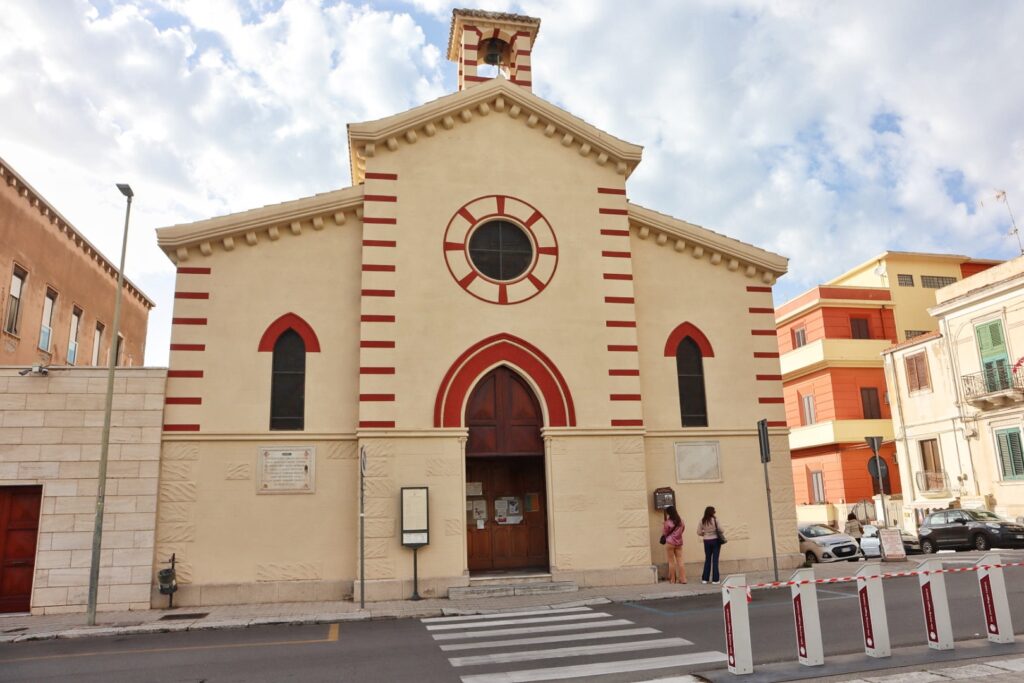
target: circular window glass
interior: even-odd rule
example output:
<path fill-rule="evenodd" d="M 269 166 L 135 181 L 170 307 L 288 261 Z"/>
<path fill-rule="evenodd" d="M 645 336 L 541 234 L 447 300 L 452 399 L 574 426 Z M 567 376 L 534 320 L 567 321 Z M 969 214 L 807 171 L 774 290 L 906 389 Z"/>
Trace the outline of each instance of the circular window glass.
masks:
<path fill-rule="evenodd" d="M 508 281 L 516 279 L 528 270 L 533 260 L 533 246 L 530 239 L 523 229 L 511 222 L 503 220 L 492 220 L 478 227 L 470 237 L 468 248 L 470 259 L 474 267 L 486 277 L 499 281 Z"/>

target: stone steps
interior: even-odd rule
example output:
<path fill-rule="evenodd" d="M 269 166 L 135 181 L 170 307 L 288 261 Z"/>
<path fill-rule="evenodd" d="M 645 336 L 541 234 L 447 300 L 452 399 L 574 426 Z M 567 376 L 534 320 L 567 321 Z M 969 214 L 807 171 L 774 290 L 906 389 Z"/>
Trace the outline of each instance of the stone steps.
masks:
<path fill-rule="evenodd" d="M 448 597 L 453 600 L 492 597 L 505 597 L 559 593 L 568 593 L 578 591 L 578 586 L 575 582 L 567 581 L 536 580 L 511 582 L 506 578 L 504 582 L 498 583 L 489 581 L 480 585 L 474 580 L 469 587 L 457 587 L 449 588 Z"/>

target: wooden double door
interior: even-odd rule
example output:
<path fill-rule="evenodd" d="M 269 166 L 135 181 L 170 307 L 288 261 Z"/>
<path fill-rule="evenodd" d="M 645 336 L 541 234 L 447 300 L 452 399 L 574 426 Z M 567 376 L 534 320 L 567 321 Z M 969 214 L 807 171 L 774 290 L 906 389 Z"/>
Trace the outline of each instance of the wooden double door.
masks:
<path fill-rule="evenodd" d="M 0 488 L 0 613 L 29 611 L 31 598 L 41 502 L 42 486 L 13 486 Z"/>
<path fill-rule="evenodd" d="M 482 377 L 467 403 L 467 421 L 468 431 L 466 473 L 468 564 L 471 573 L 498 570 L 547 570 L 549 566 L 548 552 L 544 450 L 541 432 L 543 417 L 538 401 L 527 383 L 511 369 L 501 366 Z"/>

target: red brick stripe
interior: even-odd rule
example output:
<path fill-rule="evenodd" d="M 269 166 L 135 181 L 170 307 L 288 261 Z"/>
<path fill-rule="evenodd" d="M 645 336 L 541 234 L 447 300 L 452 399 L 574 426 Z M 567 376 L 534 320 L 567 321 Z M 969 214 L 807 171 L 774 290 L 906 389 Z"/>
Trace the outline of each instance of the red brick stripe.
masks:
<path fill-rule="evenodd" d="M 170 351 L 205 351 L 205 344 L 172 343 L 170 346 Z"/>
<path fill-rule="evenodd" d="M 625 189 L 622 188 L 597 187 L 597 193 L 604 194 L 625 195 L 626 193 Z"/>
<path fill-rule="evenodd" d="M 163 424 L 163 431 L 168 432 L 196 432 L 200 431 L 200 426 L 197 424 Z"/>
<path fill-rule="evenodd" d="M 603 275 L 603 279 L 610 280 L 633 280 L 632 274 L 622 273 L 606 273 Z"/>
<path fill-rule="evenodd" d="M 204 371 L 200 370 L 168 370 L 167 377 L 170 378 L 202 378 L 204 375 Z"/>
<path fill-rule="evenodd" d="M 465 75 L 464 80 L 475 82 L 483 82 L 491 79 L 485 77 Z"/>
<path fill-rule="evenodd" d="M 749 307 L 747 312 L 754 314 L 759 314 L 763 313 L 768 314 L 774 314 L 775 309 L 770 307 Z"/>
<path fill-rule="evenodd" d="M 754 352 L 753 357 L 756 358 L 762 358 L 766 359 L 775 358 L 779 358 L 780 355 L 779 352 Z"/>
<path fill-rule="evenodd" d="M 782 375 L 776 374 L 756 374 L 756 380 L 761 381 L 779 381 L 782 379 Z"/>
<path fill-rule="evenodd" d="M 362 271 L 367 272 L 396 272 L 396 265 L 373 264 L 362 264 Z"/>
<path fill-rule="evenodd" d="M 366 172 L 365 177 L 366 179 L 383 180 L 398 180 L 398 175 L 394 173 Z"/>
<path fill-rule="evenodd" d="M 780 404 L 784 403 L 784 398 L 780 397 L 759 397 L 757 401 L 761 404 Z"/>
<path fill-rule="evenodd" d="M 644 423 L 642 419 L 612 419 L 611 422 L 611 426 L 616 427 L 642 427 Z"/>
<path fill-rule="evenodd" d="M 777 334 L 776 330 L 770 329 L 754 329 L 750 332 L 754 336 L 776 336 Z"/>
<path fill-rule="evenodd" d="M 638 369 L 609 369 L 608 373 L 610 377 L 611 376 L 639 376 L 640 373 Z"/>
<path fill-rule="evenodd" d="M 182 274 L 211 274 L 211 268 L 207 267 L 193 267 L 179 266 L 177 269 L 177 273 Z"/>
<path fill-rule="evenodd" d="M 641 401 L 641 394 L 610 394 L 610 400 L 615 401 Z"/>
<path fill-rule="evenodd" d="M 174 317 L 172 320 L 172 324 L 187 325 L 207 325 L 208 319 L 206 318 L 196 318 Z"/>
<path fill-rule="evenodd" d="M 759 286 L 747 286 L 745 291 L 752 292 L 765 292 L 769 293 L 773 290 L 771 287 Z"/>
<path fill-rule="evenodd" d="M 638 346 L 634 345 L 608 345 L 606 349 L 610 352 L 634 352 L 638 351 Z"/>
<path fill-rule="evenodd" d="M 198 292 L 178 291 L 174 293 L 176 299 L 209 299 L 209 292 Z"/>
<path fill-rule="evenodd" d="M 395 422 L 393 421 L 359 421 L 359 428 L 395 428 Z"/>
<path fill-rule="evenodd" d="M 602 229 L 599 234 L 606 236 L 622 236 L 629 237 L 629 230 L 609 229 Z"/>
<path fill-rule="evenodd" d="M 364 195 L 363 199 L 367 202 L 391 202 L 389 203 L 397 202 L 397 197 L 393 195 Z"/>
<path fill-rule="evenodd" d="M 359 342 L 361 348 L 395 348 L 395 341 L 369 340 L 363 340 Z"/>
<path fill-rule="evenodd" d="M 364 247 L 396 247 L 396 241 L 386 240 L 376 240 L 364 239 L 362 243 Z"/>
<path fill-rule="evenodd" d="M 360 374 L 369 375 L 395 375 L 395 367 L 360 367 Z"/>
<path fill-rule="evenodd" d="M 605 303 L 620 304 L 631 304 L 635 303 L 634 297 L 623 297 L 605 296 L 604 299 Z"/>
<path fill-rule="evenodd" d="M 636 328 L 636 321 L 629 321 L 611 320 L 606 322 L 606 327 L 613 328 Z"/>
<path fill-rule="evenodd" d="M 364 225 L 365 224 L 397 225 L 397 219 L 393 218 L 375 217 L 370 217 L 364 216 L 363 221 Z"/>
<path fill-rule="evenodd" d="M 372 402 L 390 402 L 395 400 L 395 394 L 359 394 L 359 401 Z"/>
<path fill-rule="evenodd" d="M 784 421 L 768 421 L 767 424 L 770 427 L 786 427 L 787 425 L 788 424 Z"/>
<path fill-rule="evenodd" d="M 599 213 L 605 215 L 625 215 L 629 214 L 627 209 L 603 208 L 599 208 Z"/>
<path fill-rule="evenodd" d="M 367 297 L 395 297 L 395 290 L 369 289 L 361 289 L 361 295 Z"/>
<path fill-rule="evenodd" d="M 379 322 L 392 323 L 396 321 L 396 317 L 394 315 L 376 314 L 363 314 L 360 318 L 360 322 Z"/>
<path fill-rule="evenodd" d="M 199 405 L 203 402 L 201 397 L 169 397 L 171 396 L 165 398 L 165 403 L 169 405 Z"/>
<path fill-rule="evenodd" d="M 466 244 L 462 243 L 450 242 L 444 242 L 444 250 L 447 251 L 463 250 Z"/>
<path fill-rule="evenodd" d="M 614 251 L 602 251 L 602 256 L 610 258 L 630 258 L 631 255 L 630 252 Z"/>
<path fill-rule="evenodd" d="M 537 251 L 539 254 L 552 255 L 558 256 L 558 249 L 555 245 L 550 247 L 538 247 Z"/>

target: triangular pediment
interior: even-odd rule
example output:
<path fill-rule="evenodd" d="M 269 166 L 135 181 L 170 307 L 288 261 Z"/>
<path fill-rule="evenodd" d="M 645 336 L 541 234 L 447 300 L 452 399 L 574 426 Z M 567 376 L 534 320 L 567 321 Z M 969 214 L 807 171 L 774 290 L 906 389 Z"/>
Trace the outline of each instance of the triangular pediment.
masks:
<path fill-rule="evenodd" d="M 421 136 L 433 137 L 457 126 L 470 124 L 479 116 L 507 116 L 537 130 L 539 134 L 560 140 L 564 147 L 601 165 L 611 164 L 619 174 L 628 177 L 641 160 L 643 147 L 619 139 L 537 96 L 527 89 L 501 78 L 495 79 L 446 96 L 396 115 L 368 122 L 348 124 L 348 132 L 352 178 L 355 184 L 362 183 L 365 177 L 366 159 L 375 156 L 383 150 L 395 152 L 405 145 L 414 145 Z"/>

